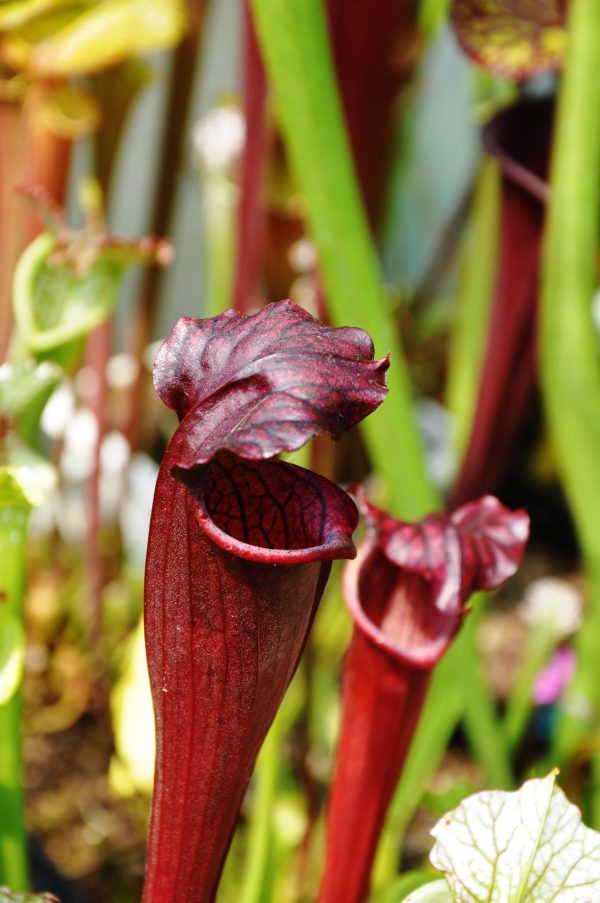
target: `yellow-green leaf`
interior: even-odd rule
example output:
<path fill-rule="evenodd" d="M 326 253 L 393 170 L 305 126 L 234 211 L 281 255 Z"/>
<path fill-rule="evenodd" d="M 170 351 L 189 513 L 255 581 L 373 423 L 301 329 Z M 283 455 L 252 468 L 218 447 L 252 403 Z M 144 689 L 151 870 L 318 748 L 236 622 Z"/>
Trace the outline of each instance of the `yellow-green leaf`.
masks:
<path fill-rule="evenodd" d="M 36 112 L 37 116 L 51 133 L 66 140 L 74 140 L 83 138 L 95 132 L 99 127 L 101 120 L 101 112 L 100 105 L 92 94 L 74 85 L 62 84 L 50 88 Z"/>
<path fill-rule="evenodd" d="M 61 6 L 72 4 L 74 0 L 11 0 L 4 0 L 0 5 L 0 31 L 9 31 L 20 27 L 36 17 Z"/>
<path fill-rule="evenodd" d="M 0 416 L 4 417 L 13 418 L 22 413 L 27 406 L 37 398 L 47 393 L 55 387 L 61 376 L 62 370 L 53 363 L 47 362 L 38 365 L 33 361 L 23 361 L 15 364 L 5 363 L 0 366 Z"/>
<path fill-rule="evenodd" d="M 4 460 L 0 466 L 0 509 L 10 509 L 28 512 L 31 507 L 36 507 L 42 504 L 56 483 L 56 475 L 53 467 L 43 458 L 33 451 L 23 446 L 11 444 L 3 456 Z"/>
<path fill-rule="evenodd" d="M 84 274 L 79 275 L 67 264 L 53 264 L 48 260 L 55 247 L 55 238 L 49 233 L 43 233 L 32 242 L 21 256 L 15 272 L 13 299 L 16 319 L 20 330 L 29 347 L 34 351 L 47 350 L 86 334 L 106 319 L 113 309 L 124 268 L 123 263 L 100 255 Z"/>
<path fill-rule="evenodd" d="M 28 68 L 34 75 L 46 77 L 66 77 L 80 73 L 96 72 L 130 57 L 161 49 L 169 48 L 179 41 L 184 32 L 186 21 L 184 4 L 179 0 L 102 0 L 73 17 L 61 28 L 30 48 Z"/>

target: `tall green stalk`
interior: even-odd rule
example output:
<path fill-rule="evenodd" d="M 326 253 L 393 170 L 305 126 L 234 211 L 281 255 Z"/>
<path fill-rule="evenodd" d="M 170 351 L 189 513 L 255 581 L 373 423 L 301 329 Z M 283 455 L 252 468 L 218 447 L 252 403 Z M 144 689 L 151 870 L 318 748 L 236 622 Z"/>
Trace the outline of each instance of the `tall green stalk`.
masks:
<path fill-rule="evenodd" d="M 366 220 L 351 158 L 328 40 L 323 3 L 318 0 L 250 0 L 263 58 L 275 96 L 278 120 L 306 205 L 306 218 L 319 253 L 320 273 L 325 287 L 330 318 L 337 326 L 352 323 L 369 331 L 379 355 L 390 351 L 389 398 L 384 406 L 361 424 L 374 468 L 386 481 L 391 507 L 397 515 L 412 521 L 440 507 L 442 502 L 426 476 L 424 452 L 413 414 L 413 400 L 406 362 L 384 294 L 377 256 Z M 447 739 L 464 711 L 464 700 L 460 690 L 441 679 L 445 675 L 460 676 L 467 657 L 471 659 L 468 675 L 478 688 L 476 700 L 480 712 L 487 711 L 486 724 L 495 725 L 492 700 L 480 678 L 468 639 L 451 649 L 434 679 L 415 745 L 421 752 L 421 736 L 430 760 Z M 418 801 L 428 769 L 417 767 L 419 783 L 412 786 L 411 802 Z M 488 756 L 490 769 L 502 772 L 504 785 L 510 779 L 503 761 Z M 442 711 L 444 717 L 443 739 L 433 722 Z M 456 692 L 456 705 L 448 706 L 448 692 Z"/>
<path fill-rule="evenodd" d="M 273 812 L 279 783 L 282 736 L 282 713 L 278 713 L 263 744 L 254 772 L 255 790 L 256 796 L 250 821 L 244 873 L 239 892 L 239 903 L 262 903 L 266 900 L 265 889 L 268 884 L 269 867 L 274 856 L 276 840 L 274 835 Z"/>
<path fill-rule="evenodd" d="M 274 90 L 278 120 L 306 205 L 307 221 L 319 253 L 320 273 L 325 287 L 331 320 L 337 325 L 353 324 L 369 331 L 379 355 L 390 352 L 389 401 L 361 424 L 374 466 L 386 482 L 392 506 L 398 515 L 414 520 L 440 506 L 440 499 L 426 476 L 423 448 L 413 415 L 413 400 L 403 352 L 387 309 L 375 247 L 371 239 L 352 162 L 329 45 L 323 3 L 319 0 L 251 0 L 253 15 L 269 79 Z"/>
<path fill-rule="evenodd" d="M 540 351 L 542 386 L 549 425 L 565 489 L 574 517 L 584 556 L 590 603 L 586 628 L 579 634 L 579 668 L 576 684 L 579 695 L 598 706 L 600 695 L 596 673 L 597 644 L 600 633 L 600 365 L 597 334 L 592 321 L 592 303 L 597 284 L 597 259 L 599 232 L 600 168 L 600 79 L 598 75 L 598 49 L 600 45 L 600 0 L 570 0 L 568 18 L 568 51 L 561 83 L 555 131 L 543 259 L 540 331 Z M 572 750 L 587 730 L 584 722 L 575 715 L 564 716 L 559 730 L 558 747 L 564 754 Z M 600 825 L 600 806 L 596 800 L 595 826 Z"/>
<path fill-rule="evenodd" d="M 0 885 L 7 885 L 18 891 L 26 890 L 28 881 L 25 834 L 23 814 L 23 791 L 20 724 L 21 702 L 18 692 L 0 707 Z M 29 508 L 10 504 L 4 505 L 0 486 L 0 590 L 4 595 L 0 605 L 8 605 L 11 612 L 21 621 L 22 615 L 23 577 L 24 552 Z"/>

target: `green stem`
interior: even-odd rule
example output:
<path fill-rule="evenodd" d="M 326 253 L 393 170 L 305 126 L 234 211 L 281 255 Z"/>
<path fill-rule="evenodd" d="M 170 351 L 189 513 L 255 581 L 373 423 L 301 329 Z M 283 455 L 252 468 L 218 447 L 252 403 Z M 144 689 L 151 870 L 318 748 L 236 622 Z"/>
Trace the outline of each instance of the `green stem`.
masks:
<path fill-rule="evenodd" d="M 373 876 L 373 885 L 376 891 L 387 886 L 397 878 L 398 864 L 404 834 L 422 796 L 427 781 L 435 771 L 444 754 L 449 741 L 464 711 L 463 695 L 456 667 L 463 648 L 461 636 L 436 668 L 425 704 L 387 819 L 378 850 Z"/>
<path fill-rule="evenodd" d="M 540 327 L 540 355 L 542 387 L 550 430 L 569 503 L 573 512 L 584 556 L 590 603 L 587 625 L 579 634 L 579 668 L 575 690 L 597 704 L 599 697 L 595 660 L 600 612 L 600 531 L 597 524 L 600 505 L 600 468 L 597 461 L 600 444 L 600 364 L 597 335 L 592 322 L 591 307 L 597 280 L 600 150 L 600 82 L 597 65 L 600 42 L 600 0 L 571 0 L 568 17 L 568 51 L 562 78 L 554 135 L 554 143 L 543 258 Z M 564 727 L 577 743 L 587 726 L 568 716 L 560 727 L 558 745 L 565 749 L 569 744 Z"/>
<path fill-rule="evenodd" d="M 473 598 L 474 611 L 450 649 L 435 670 L 427 698 L 387 820 L 374 871 L 374 886 L 382 889 L 392 882 L 397 874 L 399 853 L 406 830 L 423 794 L 427 782 L 439 765 L 452 735 L 462 718 L 469 741 L 478 761 L 486 768 L 489 784 L 503 788 L 514 786 L 509 751 L 505 735 L 494 711 L 493 700 L 480 671 L 474 648 L 474 632 L 484 600 L 479 595 Z"/>
<path fill-rule="evenodd" d="M 20 693 L 18 692 L 0 707 L 0 885 L 6 885 L 17 891 L 26 891 L 28 882 L 26 844 L 23 813 L 24 806 L 22 772 L 20 727 L 21 705 Z M 21 619 L 24 576 L 24 552 L 28 515 L 27 509 L 16 509 L 0 506 L 0 547 L 2 551 L 0 558 L 0 589 L 5 597 L 0 604 L 9 606 L 12 612 Z"/>
<path fill-rule="evenodd" d="M 270 82 L 274 90 L 279 124 L 306 204 L 307 221 L 319 253 L 320 272 L 326 292 L 330 319 L 337 325 L 353 324 L 369 331 L 379 355 L 390 352 L 389 401 L 361 424 L 374 467 L 386 481 L 392 505 L 399 515 L 413 520 L 440 506 L 440 500 L 427 478 L 422 444 L 413 415 L 413 401 L 407 367 L 384 296 L 376 251 L 369 231 L 352 162 L 328 40 L 323 2 L 319 0 L 251 0 L 252 12 Z"/>
<path fill-rule="evenodd" d="M 463 628 L 462 642 L 467 653 L 455 658 L 456 678 L 463 690 L 464 707 L 464 726 L 468 741 L 475 758 L 485 768 L 488 785 L 498 789 L 511 789 L 514 785 L 514 781 L 511 762 L 511 752 L 506 733 L 496 713 L 492 696 L 481 670 L 480 657 L 475 654 L 475 631 L 485 609 L 485 600 L 480 594 L 472 600 L 473 610 Z"/>
<path fill-rule="evenodd" d="M 531 631 L 522 668 L 515 686 L 508 700 L 504 722 L 504 727 L 511 749 L 515 749 L 522 737 L 530 716 L 532 707 L 532 690 L 536 677 L 547 662 L 556 644 L 556 637 L 543 629 L 538 628 Z"/>
<path fill-rule="evenodd" d="M 268 883 L 269 865 L 273 853 L 274 843 L 273 811 L 277 793 L 279 774 L 279 759 L 281 754 L 282 724 L 281 713 L 278 713 L 264 742 L 255 768 L 254 779 L 256 786 L 248 837 L 245 853 L 245 867 L 240 885 L 239 898 L 240 903 L 262 903 L 271 897 L 265 891 Z"/>
<path fill-rule="evenodd" d="M 206 285 L 206 303 L 201 316 L 213 317 L 225 311 L 232 304 L 233 280 L 235 257 L 236 197 L 236 187 L 228 178 L 221 173 L 206 175 L 204 184 L 205 228 L 206 235 L 205 242 L 207 270 Z"/>

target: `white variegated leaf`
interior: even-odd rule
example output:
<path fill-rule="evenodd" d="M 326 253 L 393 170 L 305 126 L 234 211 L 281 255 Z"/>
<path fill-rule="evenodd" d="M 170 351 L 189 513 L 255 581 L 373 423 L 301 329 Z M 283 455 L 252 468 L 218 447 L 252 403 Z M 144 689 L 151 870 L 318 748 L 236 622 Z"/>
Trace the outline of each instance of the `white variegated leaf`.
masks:
<path fill-rule="evenodd" d="M 545 778 L 528 781 L 517 792 L 487 791 L 471 796 L 439 821 L 432 832 L 436 839 L 430 858 L 433 865 L 444 872 L 455 903 L 550 903 L 593 903 L 600 900 L 600 834 L 582 824 L 580 811 L 567 800 L 563 792 L 555 783 L 555 772 Z"/>

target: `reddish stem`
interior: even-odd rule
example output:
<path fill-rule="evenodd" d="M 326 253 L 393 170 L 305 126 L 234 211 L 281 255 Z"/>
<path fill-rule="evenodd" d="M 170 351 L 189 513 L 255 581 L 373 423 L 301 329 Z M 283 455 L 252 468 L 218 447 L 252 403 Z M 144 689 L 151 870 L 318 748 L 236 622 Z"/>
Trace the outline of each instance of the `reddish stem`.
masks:
<path fill-rule="evenodd" d="M 267 222 L 264 194 L 264 179 L 270 144 L 270 138 L 266 115 L 267 80 L 249 8 L 247 2 L 244 7 L 244 56 L 243 79 L 246 134 L 241 163 L 240 196 L 238 223 L 238 243 L 233 306 L 241 312 L 248 313 L 258 305 L 260 263 L 263 257 Z"/>
<path fill-rule="evenodd" d="M 334 778 L 328 804 L 328 829 L 324 875 L 318 899 L 320 903 L 361 903 L 367 898 L 371 867 L 387 810 L 399 778 L 422 707 L 430 677 L 430 671 L 413 668 L 401 663 L 371 642 L 355 629 L 343 669 L 343 707 L 342 724 Z"/>
<path fill-rule="evenodd" d="M 93 469 L 87 481 L 85 495 L 86 515 L 85 556 L 90 595 L 89 600 L 89 614 L 92 627 L 91 636 L 91 648 L 95 650 L 101 635 L 102 623 L 102 605 L 103 573 L 101 547 L 100 493 L 99 491 L 101 450 L 103 438 L 106 430 L 108 389 L 106 367 L 110 352 L 112 322 L 107 321 L 91 333 L 88 339 L 86 351 L 86 364 L 95 375 L 95 389 L 91 402 L 91 407 L 95 417 L 98 431 L 94 454 Z"/>
<path fill-rule="evenodd" d="M 39 110 L 45 101 L 46 87 L 40 84 L 29 89 L 23 102 L 0 101 L 0 216 L 0 360 L 5 358 L 13 322 L 12 311 L 12 281 L 14 268 L 22 251 L 38 235 L 42 228 L 39 218 L 28 209 L 15 190 L 22 185 L 42 185 L 54 201 L 62 203 L 65 191 L 71 156 L 72 142 L 56 135 L 48 129 Z"/>
<path fill-rule="evenodd" d="M 0 133 L 2 137 L 0 144 L 0 361 L 5 358 L 9 343 L 13 320 L 12 309 L 12 274 L 22 240 L 20 234 L 14 192 L 18 179 L 20 156 L 20 108 L 16 102 L 0 101 Z"/>
<path fill-rule="evenodd" d="M 408 82 L 420 55 L 422 44 L 419 31 L 416 5 L 409 0 L 329 0 L 327 6 L 335 66 L 358 177 L 370 222 L 375 231 L 379 222 L 388 166 L 394 111 L 399 92 Z"/>
<path fill-rule="evenodd" d="M 472 432 L 464 461 L 450 500 L 450 507 L 460 505 L 484 492 L 493 491 L 501 478 L 535 381 L 540 253 L 545 203 L 548 189 L 546 177 L 553 122 L 553 103 L 545 99 L 521 101 L 497 115 L 483 130 L 483 140 L 487 151 L 497 160 L 503 174 L 499 256 L 493 305 Z"/>

